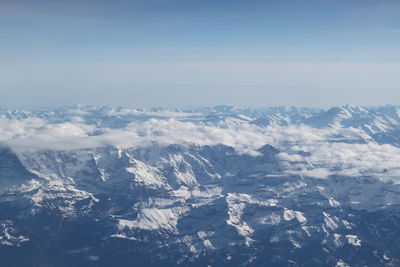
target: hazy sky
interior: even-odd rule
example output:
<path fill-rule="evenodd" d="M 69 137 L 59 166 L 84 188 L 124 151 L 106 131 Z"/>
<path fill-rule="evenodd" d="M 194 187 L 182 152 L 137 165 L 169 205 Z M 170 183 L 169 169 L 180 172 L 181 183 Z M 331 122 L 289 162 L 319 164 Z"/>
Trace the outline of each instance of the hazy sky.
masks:
<path fill-rule="evenodd" d="M 400 104 L 400 0 L 277 0 L 271 1 L 245 0 L 67 0 L 0 0 L 0 106 L 8 108 L 41 107 L 78 104 L 119 105 L 130 107 L 171 106 L 183 107 L 225 104 L 249 107 L 291 105 L 324 107 L 349 103 L 366 105 L 381 104 Z"/>

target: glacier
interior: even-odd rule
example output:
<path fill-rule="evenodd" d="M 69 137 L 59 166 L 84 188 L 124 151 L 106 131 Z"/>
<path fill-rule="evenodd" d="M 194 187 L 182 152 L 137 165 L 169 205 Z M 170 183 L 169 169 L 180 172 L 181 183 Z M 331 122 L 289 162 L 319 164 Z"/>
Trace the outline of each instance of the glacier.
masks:
<path fill-rule="evenodd" d="M 369 107 L 349 105 L 325 109 L 290 107 L 273 107 L 248 109 L 225 106 L 189 109 L 135 109 L 78 105 L 69 107 L 35 110 L 0 110 L 0 266 L 319 266 L 400 266 L 400 260 L 400 212 L 400 107 L 391 105 Z"/>

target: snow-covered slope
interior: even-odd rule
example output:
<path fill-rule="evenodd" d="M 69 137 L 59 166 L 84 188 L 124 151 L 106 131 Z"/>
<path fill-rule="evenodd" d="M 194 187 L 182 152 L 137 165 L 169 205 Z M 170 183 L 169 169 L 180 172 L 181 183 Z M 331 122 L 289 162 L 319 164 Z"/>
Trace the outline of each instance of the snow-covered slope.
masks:
<path fill-rule="evenodd" d="M 0 155 L 0 265 L 11 266 L 177 266 L 400 266 L 400 243 L 396 237 L 400 235 L 400 185 L 399 108 L 394 106 L 372 107 L 345 106 L 324 110 L 290 107 L 255 109 L 239 109 L 224 106 L 190 110 L 166 109 L 133 110 L 121 108 L 76 106 L 44 111 L 0 111 L 0 128 L 2 144 Z"/>

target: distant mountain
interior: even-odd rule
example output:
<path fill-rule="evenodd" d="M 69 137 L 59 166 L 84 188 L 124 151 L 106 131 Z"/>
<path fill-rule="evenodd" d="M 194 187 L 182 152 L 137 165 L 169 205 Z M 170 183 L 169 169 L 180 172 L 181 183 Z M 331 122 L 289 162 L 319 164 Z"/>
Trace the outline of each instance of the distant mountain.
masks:
<path fill-rule="evenodd" d="M 0 111 L 0 266 L 400 266 L 400 115 L 398 106 L 365 107 L 348 105 L 325 110 L 293 107 L 275 107 L 255 109 L 241 109 L 227 106 L 193 109 L 134 109 L 78 106 L 32 111 Z"/>

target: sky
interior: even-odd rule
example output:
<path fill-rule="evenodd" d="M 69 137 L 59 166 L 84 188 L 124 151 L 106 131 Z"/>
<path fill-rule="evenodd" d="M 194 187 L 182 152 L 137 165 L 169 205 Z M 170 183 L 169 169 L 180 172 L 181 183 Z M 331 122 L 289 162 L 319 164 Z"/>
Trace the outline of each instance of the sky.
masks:
<path fill-rule="evenodd" d="M 400 2 L 396 0 L 246 0 L 130 0 L 34 0 L 0 0 L 0 108 L 37 108 L 79 104 L 98 105 L 114 105 L 130 107 L 195 107 L 225 104 L 243 107 L 255 107 L 288 105 L 320 107 L 348 104 L 369 105 L 400 104 Z"/>

